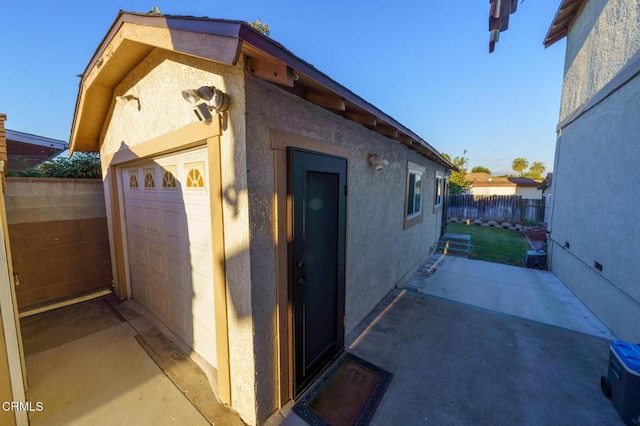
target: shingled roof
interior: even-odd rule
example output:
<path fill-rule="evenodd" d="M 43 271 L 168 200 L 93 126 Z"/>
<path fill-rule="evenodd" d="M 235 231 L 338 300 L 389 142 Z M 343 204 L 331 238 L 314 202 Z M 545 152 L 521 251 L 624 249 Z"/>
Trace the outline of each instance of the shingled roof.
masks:
<path fill-rule="evenodd" d="M 253 75 L 271 82 L 290 92 L 400 143 L 428 158 L 450 169 L 456 168 L 427 142 L 393 118 L 292 53 L 279 43 L 257 31 L 245 22 L 198 17 L 134 13 L 121 11 L 93 56 L 83 74 L 75 111 L 70 142 L 70 151 L 98 151 L 101 129 L 108 115 L 115 87 L 136 65 L 154 49 L 159 48 L 234 66 L 243 56 L 251 62 L 248 70 Z"/>

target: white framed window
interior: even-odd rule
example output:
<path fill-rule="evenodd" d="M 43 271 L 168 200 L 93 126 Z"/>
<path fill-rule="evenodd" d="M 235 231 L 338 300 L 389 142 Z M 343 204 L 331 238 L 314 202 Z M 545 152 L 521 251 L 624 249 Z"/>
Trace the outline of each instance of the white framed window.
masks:
<path fill-rule="evenodd" d="M 442 206 L 444 194 L 444 190 L 445 184 L 444 176 L 440 173 L 436 172 L 435 178 L 434 197 L 434 210 Z"/>
<path fill-rule="evenodd" d="M 424 179 L 425 167 L 419 165 L 411 162 L 407 162 L 405 208 L 405 214 L 404 227 L 405 229 L 421 221 L 423 216 L 423 205 Z"/>

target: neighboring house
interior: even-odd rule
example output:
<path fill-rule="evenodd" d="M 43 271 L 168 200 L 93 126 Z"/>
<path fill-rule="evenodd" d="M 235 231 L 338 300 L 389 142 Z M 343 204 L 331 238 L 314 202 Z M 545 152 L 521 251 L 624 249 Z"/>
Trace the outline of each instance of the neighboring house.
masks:
<path fill-rule="evenodd" d="M 566 55 L 553 180 L 553 209 L 551 215 L 549 245 L 550 267 L 619 339 L 640 342 L 640 228 L 637 217 L 638 203 L 640 196 L 640 145 L 638 141 L 640 108 L 640 61 L 639 2 L 635 0 L 563 0 L 544 41 L 546 47 L 566 36 Z"/>
<path fill-rule="evenodd" d="M 524 199 L 542 199 L 542 193 L 538 188 L 540 182 L 528 178 L 520 177 L 493 177 L 487 173 L 470 173 L 465 176 L 471 184 L 470 193 L 476 195 L 516 195 L 520 196 Z"/>
<path fill-rule="evenodd" d="M 121 12 L 84 71 L 72 126 L 71 151 L 99 151 L 102 162 L 116 291 L 121 298 L 134 298 L 196 352 L 220 399 L 235 408 L 248 423 L 258 423 L 299 394 L 345 345 L 345 338 L 395 285 L 401 284 L 433 253 L 441 231 L 447 175 L 453 166 L 434 148 L 401 124 L 244 22 L 177 16 L 150 15 Z"/>
<path fill-rule="evenodd" d="M 538 189 L 542 191 L 542 198 L 545 202 L 545 213 L 544 222 L 548 224 L 550 220 L 550 216 L 552 209 L 552 183 L 553 173 L 548 173 L 543 181 L 539 184 Z"/>
<path fill-rule="evenodd" d="M 66 149 L 68 145 L 64 141 L 6 129 L 6 136 L 8 156 L 8 172 L 23 172 L 32 168 Z"/>

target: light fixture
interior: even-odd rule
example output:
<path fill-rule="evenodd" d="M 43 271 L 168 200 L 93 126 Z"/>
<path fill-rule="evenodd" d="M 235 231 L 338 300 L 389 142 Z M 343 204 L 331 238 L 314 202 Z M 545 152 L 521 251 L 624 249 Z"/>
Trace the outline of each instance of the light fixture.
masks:
<path fill-rule="evenodd" d="M 137 101 L 137 109 L 139 110 L 141 109 L 140 100 L 137 96 L 130 94 L 125 94 L 127 95 L 116 96 L 116 102 L 121 105 L 123 105 L 133 100 Z"/>
<path fill-rule="evenodd" d="M 209 121 L 212 119 L 212 115 L 210 111 L 209 112 L 209 108 L 205 103 L 201 103 L 197 105 L 196 106 L 193 110 L 195 114 L 200 121 Z"/>
<path fill-rule="evenodd" d="M 389 164 L 389 161 L 386 159 L 380 154 L 373 152 L 368 155 L 368 162 L 373 168 L 374 166 L 375 171 L 378 171 L 385 167 Z"/>
<path fill-rule="evenodd" d="M 209 110 L 214 110 L 218 113 L 227 111 L 229 106 L 230 99 L 225 93 L 213 86 L 203 86 L 197 89 L 191 89 L 183 90 L 182 93 L 183 98 L 188 102 L 195 103 L 200 100 L 206 101 Z"/>

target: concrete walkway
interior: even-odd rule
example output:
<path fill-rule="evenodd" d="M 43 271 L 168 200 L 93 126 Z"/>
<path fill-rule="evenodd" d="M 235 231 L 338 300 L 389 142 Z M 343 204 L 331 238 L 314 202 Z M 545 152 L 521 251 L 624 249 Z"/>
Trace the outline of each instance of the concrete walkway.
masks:
<path fill-rule="evenodd" d="M 454 425 L 463 424 L 486 425 L 508 424 L 531 425 L 620 425 L 620 419 L 611 402 L 601 394 L 599 377 L 607 371 L 608 349 L 612 335 L 552 273 L 451 257 L 434 257 L 406 284 L 413 290 L 395 289 L 350 337 L 348 351 L 394 374 L 392 381 L 371 424 Z M 292 413 L 285 413 L 284 425 L 304 425 L 303 421 Z"/>
<path fill-rule="evenodd" d="M 204 374 L 187 355 L 165 338 L 150 320 L 136 311 L 134 301 L 119 304 L 114 298 L 102 298 L 28 317 L 21 320 L 29 386 L 27 401 L 42 404 L 42 410 L 29 412 L 30 425 L 203 425 L 219 424 L 240 426 L 244 424 L 237 413 L 217 402 Z"/>
<path fill-rule="evenodd" d="M 585 333 L 611 340 L 615 338 L 611 333 L 552 272 L 538 270 L 468 259 L 459 257 L 438 255 L 433 257 L 414 276 L 410 282 L 413 288 L 418 292 L 506 314 L 533 320 L 542 323 Z"/>

